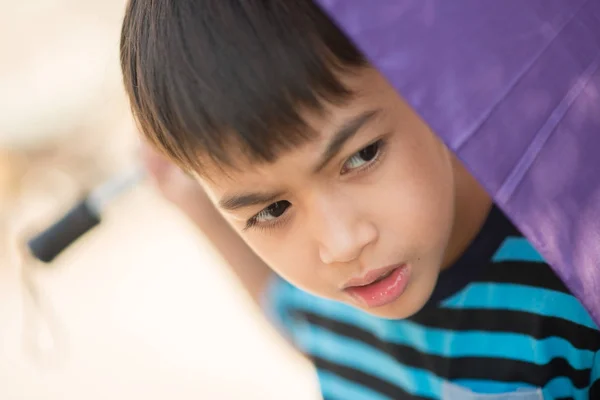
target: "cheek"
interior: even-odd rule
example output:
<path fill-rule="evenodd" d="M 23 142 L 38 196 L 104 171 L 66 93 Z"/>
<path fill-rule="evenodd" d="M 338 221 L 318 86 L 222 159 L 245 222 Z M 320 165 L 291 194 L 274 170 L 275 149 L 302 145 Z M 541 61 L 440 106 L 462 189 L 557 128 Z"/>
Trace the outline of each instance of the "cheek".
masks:
<path fill-rule="evenodd" d="M 321 270 L 319 266 L 321 264 L 316 252 L 312 250 L 310 238 L 301 225 L 294 224 L 286 229 L 285 233 L 278 232 L 271 234 L 264 234 L 260 233 L 255 236 L 251 234 L 247 236 L 247 243 L 263 261 L 269 265 L 274 271 L 292 284 L 316 295 L 326 295 L 327 288 L 322 286 L 324 281 L 320 275 Z"/>
<path fill-rule="evenodd" d="M 385 180 L 390 198 L 386 199 L 387 207 L 379 207 L 389 211 L 384 215 L 380 216 L 390 231 L 388 235 L 393 237 L 408 257 L 427 258 L 432 262 L 440 262 L 450 237 L 454 216 L 454 186 L 452 165 L 447 150 L 435 137 L 431 137 L 428 132 L 419 132 L 400 146 L 401 150 L 397 151 L 388 176 Z"/>

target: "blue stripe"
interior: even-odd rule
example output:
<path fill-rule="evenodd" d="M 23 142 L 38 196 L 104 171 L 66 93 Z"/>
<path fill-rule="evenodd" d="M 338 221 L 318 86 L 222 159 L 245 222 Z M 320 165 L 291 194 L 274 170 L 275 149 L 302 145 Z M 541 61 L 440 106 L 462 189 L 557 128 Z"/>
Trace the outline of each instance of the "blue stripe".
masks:
<path fill-rule="evenodd" d="M 591 385 L 595 382 L 600 380 L 600 349 L 596 354 L 593 364 L 593 367 L 591 373 Z"/>
<path fill-rule="evenodd" d="M 520 382 L 503 382 L 486 380 L 464 379 L 458 379 L 451 382 L 462 387 L 467 388 L 476 393 L 496 394 L 517 392 L 520 389 L 536 389 L 536 387 L 528 383 Z"/>
<path fill-rule="evenodd" d="M 357 383 L 347 380 L 327 371 L 322 370 L 318 370 L 317 374 L 319 381 L 322 396 L 328 399 L 343 400 L 390 400 L 392 399 Z"/>
<path fill-rule="evenodd" d="M 285 336 L 293 336 L 293 322 L 290 313 L 292 306 L 293 296 L 293 292 L 298 290 L 282 279 L 277 276 L 273 276 L 268 282 L 260 305 L 269 321 Z"/>
<path fill-rule="evenodd" d="M 589 388 L 585 388 L 579 389 L 574 386 L 570 379 L 563 377 L 559 377 L 551 380 L 542 388 L 544 399 L 574 398 L 576 400 L 587 400 L 588 396 Z M 456 384 L 470 389 L 475 392 L 484 393 L 508 393 L 517 391 L 520 388 L 533 388 L 530 384 L 519 382 L 509 382 L 511 383 L 482 380 L 472 380 L 462 379 L 451 381 Z"/>
<path fill-rule="evenodd" d="M 313 325 L 305 325 L 298 337 L 300 347 L 310 354 L 330 361 L 336 364 L 355 369 L 398 386 L 413 395 L 440 398 L 442 379 L 428 371 L 404 366 L 391 356 L 360 341 L 337 335 L 331 332 Z"/>
<path fill-rule="evenodd" d="M 315 326 L 306 326 L 299 338 L 303 349 L 312 354 L 337 364 L 355 369 L 393 384 L 416 396 L 439 398 L 444 380 L 429 371 L 410 367 L 400 364 L 392 357 L 386 353 L 371 347 L 362 342 L 347 338 Z M 503 393 L 515 391 L 520 388 L 531 388 L 531 385 L 523 382 L 499 382 L 484 380 L 455 380 L 454 383 L 480 393 Z M 552 380 L 542 388 L 546 398 L 574 397 L 576 399 L 587 399 L 588 388 L 578 389 L 572 384 L 571 380 L 565 377 L 560 377 Z M 322 384 L 324 390 L 331 385 L 327 390 L 337 394 L 340 399 L 354 399 L 342 396 L 342 383 L 339 376 L 336 380 L 329 376 L 327 381 Z M 370 394 L 361 385 L 355 385 L 357 399 L 368 399 Z M 355 392 L 348 388 L 349 393 Z"/>
<path fill-rule="evenodd" d="M 561 398 L 573 398 L 576 400 L 588 400 L 589 387 L 581 389 L 575 388 L 570 379 L 563 377 L 559 377 L 551 380 L 548 384 L 544 386 L 543 390 L 545 398 L 552 398 L 556 399 Z"/>
<path fill-rule="evenodd" d="M 510 359 L 540 365 L 544 365 L 556 358 L 564 358 L 574 369 L 587 369 L 592 365 L 594 355 L 593 351 L 576 349 L 569 341 L 562 338 L 554 337 L 539 340 L 523 334 L 481 331 L 468 331 L 464 332 L 427 328 L 408 322 L 399 330 L 386 332 L 380 339 L 388 342 L 410 346 L 414 349 L 434 355 L 446 357 L 492 357 L 504 359 Z"/>
<path fill-rule="evenodd" d="M 593 362 L 594 355 L 593 351 L 576 349 L 569 341 L 562 338 L 554 337 L 538 340 L 530 336 L 514 333 L 479 331 L 456 331 L 432 328 L 428 328 L 407 320 L 392 322 L 378 319 L 342 304 L 318 299 L 312 301 L 307 298 L 293 305 L 301 310 L 308 311 L 327 318 L 351 325 L 372 333 L 383 341 L 395 344 L 409 346 L 421 352 L 447 357 L 496 357 L 510 359 L 542 365 L 549 363 L 553 358 L 563 358 L 569 362 L 574 369 L 583 369 L 590 368 Z"/>
<path fill-rule="evenodd" d="M 514 261 L 537 262 L 544 263 L 544 259 L 538 251 L 531 245 L 527 239 L 520 237 L 509 237 L 503 242 L 501 246 L 492 258 L 492 262 Z"/>
<path fill-rule="evenodd" d="M 570 321 L 594 329 L 598 329 L 592 319 L 577 299 L 572 295 L 547 289 L 514 284 L 475 283 L 470 285 L 464 290 L 442 302 L 442 307 L 457 309 L 473 309 L 506 310 L 526 312 L 541 315 L 547 317 L 555 317 Z"/>
<path fill-rule="evenodd" d="M 308 311 L 331 319 L 350 324 L 371 332 L 385 341 L 409 345 L 419 350 L 447 356 L 452 348 L 452 356 L 475 354 L 485 351 L 487 355 L 494 354 L 495 346 L 485 349 L 481 342 L 482 337 L 492 338 L 497 333 L 485 332 L 458 332 L 422 327 L 409 321 L 389 321 L 377 318 L 346 305 L 309 295 L 285 283 L 280 283 L 277 292 L 277 302 L 284 306 L 280 310 L 290 307 Z M 317 327 L 295 322 L 293 331 L 299 340 L 300 347 L 333 362 L 360 370 L 420 395 L 431 396 L 440 391 L 441 379 L 427 371 L 403 366 L 386 354 L 361 342 L 341 337 Z M 509 284 L 472 284 L 460 294 L 446 301 L 443 306 L 454 308 L 506 309 L 529 312 L 547 316 L 556 316 L 595 329 L 596 325 L 575 298 L 569 295 L 549 290 Z M 553 355 L 567 359 L 577 369 L 592 367 L 592 382 L 600 378 L 600 355 L 587 351 L 570 348 L 571 344 L 559 338 L 550 338 L 538 341 L 523 335 L 498 333 L 493 342 L 509 344 L 502 352 L 505 357 L 542 364 Z M 360 385 L 349 386 L 340 378 L 334 379 L 321 374 L 325 378 L 323 390 L 337 391 L 343 399 L 379 398 Z M 545 396 L 552 398 L 573 396 L 577 399 L 587 399 L 587 389 L 576 389 L 568 378 L 556 378 L 543 388 Z M 486 381 L 464 381 L 456 382 L 480 392 L 500 391 L 503 383 Z M 543 346 L 551 353 L 540 355 L 531 355 L 531 351 L 522 351 L 527 345 L 531 348 Z M 528 385 L 515 382 L 520 388 Z M 534 342 L 526 343 L 528 338 Z M 355 397 L 348 396 L 356 393 Z"/>

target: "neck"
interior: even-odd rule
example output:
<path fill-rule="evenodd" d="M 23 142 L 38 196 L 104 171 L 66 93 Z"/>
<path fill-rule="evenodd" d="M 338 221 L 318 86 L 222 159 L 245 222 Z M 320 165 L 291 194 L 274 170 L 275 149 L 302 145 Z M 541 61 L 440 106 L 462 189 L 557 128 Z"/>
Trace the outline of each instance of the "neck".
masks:
<path fill-rule="evenodd" d="M 453 160 L 456 184 L 455 205 L 455 220 L 451 236 L 444 260 L 443 265 L 443 270 L 454 264 L 466 250 L 481 230 L 492 207 L 492 199 L 486 191 L 466 169 L 458 159 L 453 156 Z"/>

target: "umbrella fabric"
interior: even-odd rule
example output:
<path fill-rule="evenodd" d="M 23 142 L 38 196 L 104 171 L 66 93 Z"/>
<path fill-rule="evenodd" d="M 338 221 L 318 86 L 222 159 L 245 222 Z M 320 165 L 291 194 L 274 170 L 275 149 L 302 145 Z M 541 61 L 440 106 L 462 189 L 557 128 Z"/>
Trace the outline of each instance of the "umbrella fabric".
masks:
<path fill-rule="evenodd" d="M 531 241 L 573 293 L 582 301 L 596 322 L 600 321 L 600 0 L 514 0 L 492 1 L 468 0 L 317 0 L 417 112 L 460 158 L 494 198 L 496 202 Z"/>

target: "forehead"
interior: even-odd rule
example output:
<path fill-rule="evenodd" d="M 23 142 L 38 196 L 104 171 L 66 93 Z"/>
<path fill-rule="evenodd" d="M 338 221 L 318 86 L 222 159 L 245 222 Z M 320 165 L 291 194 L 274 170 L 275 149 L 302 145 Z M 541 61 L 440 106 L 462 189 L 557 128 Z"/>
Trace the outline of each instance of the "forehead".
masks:
<path fill-rule="evenodd" d="M 381 110 L 380 114 L 385 118 L 387 108 L 392 107 L 396 94 L 383 77 L 375 69 L 366 69 L 365 71 L 345 77 L 345 84 L 353 91 L 354 96 L 342 104 L 325 104 L 323 112 L 317 113 L 308 111 L 301 114 L 306 123 L 307 127 L 315 132 L 311 139 L 298 146 L 285 151 L 281 151 L 273 162 L 258 162 L 245 152 L 243 148 L 232 143 L 229 147 L 232 166 L 227 166 L 208 162 L 201 178 L 202 183 L 213 192 L 220 193 L 234 189 L 238 185 L 242 184 L 246 185 L 259 184 L 265 186 L 277 183 L 281 175 L 306 170 L 308 166 L 313 165 L 338 129 L 349 121 L 364 113 L 375 110 Z"/>

